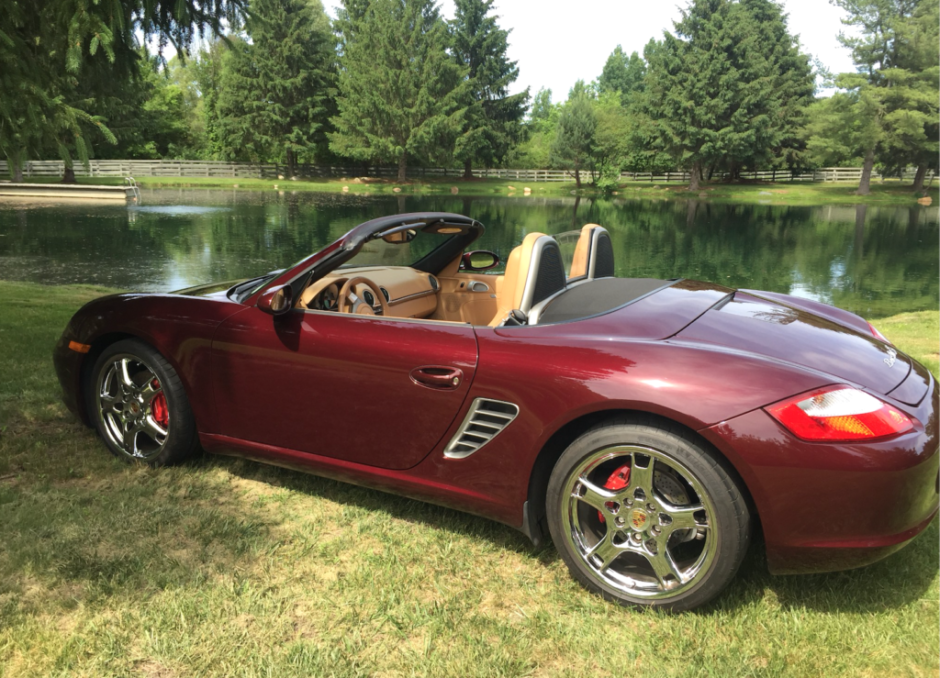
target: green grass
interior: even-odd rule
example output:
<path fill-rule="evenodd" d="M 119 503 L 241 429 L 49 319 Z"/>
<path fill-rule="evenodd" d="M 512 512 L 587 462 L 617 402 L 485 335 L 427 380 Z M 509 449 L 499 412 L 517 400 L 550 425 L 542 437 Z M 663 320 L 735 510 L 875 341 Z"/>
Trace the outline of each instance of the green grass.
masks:
<path fill-rule="evenodd" d="M 478 179 L 467 181 L 457 178 L 429 178 L 400 183 L 390 179 L 374 180 L 364 184 L 355 179 L 332 179 L 296 180 L 153 177 L 142 177 L 137 180 L 143 188 L 208 187 L 292 191 L 345 192 L 362 195 L 395 195 L 398 188 L 403 195 L 450 195 L 456 187 L 458 195 L 482 196 L 527 197 L 524 190 L 527 186 L 535 197 L 565 197 L 577 194 L 574 182 L 529 182 L 520 180 Z M 755 204 L 797 205 L 850 204 L 857 203 L 907 205 L 914 204 L 916 197 L 908 184 L 895 180 L 888 180 L 883 183 L 873 182 L 870 196 L 856 196 L 856 183 L 718 183 L 704 184 L 699 192 L 688 192 L 685 183 L 671 182 L 625 182 L 612 198 L 674 199 Z M 119 178 L 78 178 L 79 183 L 114 185 L 122 183 Z M 940 200 L 940 186 L 935 185 L 929 191 L 935 204 Z M 597 193 L 585 183 L 580 195 L 593 196 Z M 55 182 L 54 178 L 28 179 L 35 182 Z"/>
<path fill-rule="evenodd" d="M 865 569 L 827 575 L 770 577 L 760 548 L 753 548 L 731 590 L 704 610 L 678 616 L 624 610 L 585 592 L 572 581 L 552 547 L 536 550 L 513 529 L 457 512 L 285 470 L 221 457 L 204 457 L 180 467 L 158 470 L 122 464 L 60 405 L 50 357 L 52 345 L 76 307 L 106 290 L 88 287 L 52 287 L 0 282 L 0 611 L 0 676 L 232 676 L 236 675 L 539 676 L 627 675 L 660 676 L 937 676 L 938 666 L 938 522 L 900 553 Z M 937 368 L 938 312 L 925 312 L 881 320 L 878 326 L 902 348 Z"/>

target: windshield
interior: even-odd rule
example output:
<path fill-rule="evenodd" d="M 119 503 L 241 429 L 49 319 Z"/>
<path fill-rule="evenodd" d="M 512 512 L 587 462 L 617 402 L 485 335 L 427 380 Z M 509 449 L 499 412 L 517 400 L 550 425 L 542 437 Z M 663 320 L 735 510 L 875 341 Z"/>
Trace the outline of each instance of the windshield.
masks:
<path fill-rule="evenodd" d="M 450 234 L 430 233 L 418 231 L 411 242 L 390 243 L 380 238 L 366 242 L 357 254 L 351 260 L 339 268 L 370 266 L 411 266 L 454 237 Z"/>

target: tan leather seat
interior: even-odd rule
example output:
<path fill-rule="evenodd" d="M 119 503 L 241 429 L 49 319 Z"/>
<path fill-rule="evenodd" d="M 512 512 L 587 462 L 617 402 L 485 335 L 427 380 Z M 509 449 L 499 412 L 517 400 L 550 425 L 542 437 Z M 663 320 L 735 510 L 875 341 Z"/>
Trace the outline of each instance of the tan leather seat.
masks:
<path fill-rule="evenodd" d="M 613 249 L 608 231 L 600 225 L 594 224 L 587 224 L 581 229 L 581 233 L 576 246 L 567 280 L 582 278 L 591 279 L 603 277 L 612 277 L 614 273 Z"/>
<path fill-rule="evenodd" d="M 549 236 L 537 232 L 528 234 L 520 245 L 512 250 L 507 261 L 502 283 L 499 288 L 498 301 L 498 312 L 490 323 L 491 327 L 500 325 L 511 311 L 517 309 L 527 314 L 532 306 L 554 293 L 565 288 L 565 276 L 559 247 L 557 241 Z"/>

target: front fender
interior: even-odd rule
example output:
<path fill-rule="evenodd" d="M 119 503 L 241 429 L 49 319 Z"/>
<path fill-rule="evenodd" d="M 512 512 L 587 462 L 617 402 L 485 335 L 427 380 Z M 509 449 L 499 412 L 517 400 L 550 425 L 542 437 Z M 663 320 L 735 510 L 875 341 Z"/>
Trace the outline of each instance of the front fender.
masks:
<path fill-rule="evenodd" d="M 225 299 L 167 294 L 117 294 L 93 300 L 80 309 L 69 323 L 55 350 L 55 364 L 68 406 L 85 419 L 81 379 L 83 373 L 107 345 L 122 338 L 133 337 L 146 342 L 163 355 L 180 376 L 200 430 L 212 430 L 214 423 L 212 414 L 209 355 L 214 331 L 226 318 L 245 307 L 240 304 Z M 69 340 L 93 347 L 87 354 L 79 354 L 68 349 Z"/>

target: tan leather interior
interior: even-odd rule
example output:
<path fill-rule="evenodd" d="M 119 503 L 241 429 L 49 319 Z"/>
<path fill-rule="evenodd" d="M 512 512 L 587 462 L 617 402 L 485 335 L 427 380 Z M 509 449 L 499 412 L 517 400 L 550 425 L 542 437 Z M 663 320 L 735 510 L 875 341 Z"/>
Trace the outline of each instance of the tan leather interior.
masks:
<path fill-rule="evenodd" d="M 334 286 L 333 295 L 337 294 L 343 283 L 353 277 L 364 277 L 387 290 L 389 294 L 389 316 L 404 318 L 425 318 L 435 313 L 438 303 L 438 294 L 433 288 L 429 274 L 408 267 L 386 266 L 347 267 L 334 271 L 307 287 L 301 295 L 297 304 L 298 308 L 318 310 L 316 303 L 323 292 Z M 362 299 L 365 291 L 370 289 L 368 285 L 358 283 L 352 290 Z"/>
<path fill-rule="evenodd" d="M 587 276 L 590 260 L 590 252 L 592 237 L 592 230 L 600 226 L 592 223 L 583 226 L 575 249 L 568 277 L 569 280 L 576 278 Z"/>
<path fill-rule="evenodd" d="M 448 277 L 440 276 L 441 291 L 437 309 L 432 317 L 436 319 L 459 322 L 465 322 L 477 325 L 489 325 L 497 315 L 498 308 L 497 299 L 504 280 L 503 275 L 489 275 L 484 273 L 459 271 Z M 487 288 L 481 288 L 481 284 Z"/>
<path fill-rule="evenodd" d="M 509 312 L 520 307 L 527 279 L 533 248 L 538 239 L 545 236 L 545 233 L 535 232 L 527 234 L 521 245 L 512 250 L 506 264 L 503 283 L 497 291 L 497 315 L 488 323 L 492 326 L 499 325 Z"/>
<path fill-rule="evenodd" d="M 513 249 L 507 260 L 504 275 L 497 275 L 459 270 L 461 257 L 455 258 L 435 277 L 408 267 L 390 266 L 372 266 L 337 269 L 306 288 L 300 296 L 296 307 L 313 310 L 328 310 L 321 307 L 325 298 L 338 296 L 340 287 L 351 278 L 363 276 L 389 292 L 388 317 L 416 318 L 494 326 L 499 325 L 511 310 L 520 308 L 535 242 L 546 234 L 536 232 L 528 234 L 521 245 Z M 369 287 L 364 284 L 353 285 L 353 290 L 360 299 Z M 439 286 L 436 291 L 430 282 L 433 277 Z"/>

